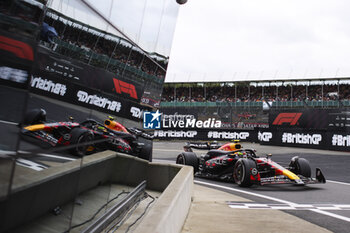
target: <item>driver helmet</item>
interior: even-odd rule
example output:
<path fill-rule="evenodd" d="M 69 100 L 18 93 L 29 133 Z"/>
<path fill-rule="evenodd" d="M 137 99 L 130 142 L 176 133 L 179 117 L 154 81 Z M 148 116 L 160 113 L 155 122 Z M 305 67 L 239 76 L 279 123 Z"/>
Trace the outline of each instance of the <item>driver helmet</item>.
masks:
<path fill-rule="evenodd" d="M 247 156 L 246 155 L 246 153 L 244 152 L 236 152 L 237 155 L 241 157 Z"/>
<path fill-rule="evenodd" d="M 106 128 L 102 126 L 99 126 L 96 128 L 104 132 L 107 132 L 107 129 Z"/>

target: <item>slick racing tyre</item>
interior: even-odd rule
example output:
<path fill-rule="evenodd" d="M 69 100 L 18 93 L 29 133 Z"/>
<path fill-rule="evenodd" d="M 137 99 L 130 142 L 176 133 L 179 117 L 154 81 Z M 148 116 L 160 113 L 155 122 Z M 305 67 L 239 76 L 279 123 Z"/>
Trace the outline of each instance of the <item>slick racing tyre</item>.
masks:
<path fill-rule="evenodd" d="M 180 164 L 192 166 L 194 169 L 194 173 L 198 172 L 199 168 L 199 164 L 197 155 L 195 153 L 191 152 L 182 152 L 182 153 L 178 155 L 176 160 L 176 164 Z"/>
<path fill-rule="evenodd" d="M 308 178 L 311 177 L 311 169 L 309 161 L 303 158 L 293 158 L 291 162 L 292 172 L 293 172 L 297 175 L 301 175 Z"/>
<path fill-rule="evenodd" d="M 93 137 L 93 133 L 88 130 L 79 128 L 76 128 L 72 129 L 71 134 L 70 145 L 73 146 L 74 144 L 74 147 L 70 149 L 70 152 L 74 155 L 81 157 L 93 153 L 91 152 L 93 151 L 88 149 L 92 146 Z"/>
<path fill-rule="evenodd" d="M 32 109 L 27 112 L 26 113 L 24 117 L 23 122 L 25 125 L 29 125 L 38 124 L 42 123 L 46 121 L 46 111 L 43 109 Z"/>
<path fill-rule="evenodd" d="M 254 161 L 250 159 L 244 158 L 242 158 L 238 160 L 235 165 L 234 168 L 233 176 L 235 183 L 242 187 L 249 187 L 253 184 L 250 179 L 250 174 L 252 169 L 255 168 L 256 170 L 256 165 Z"/>
<path fill-rule="evenodd" d="M 138 157 L 146 160 L 152 162 L 152 145 L 150 144 L 146 144 L 145 142 L 145 144 L 140 151 L 139 155 Z"/>

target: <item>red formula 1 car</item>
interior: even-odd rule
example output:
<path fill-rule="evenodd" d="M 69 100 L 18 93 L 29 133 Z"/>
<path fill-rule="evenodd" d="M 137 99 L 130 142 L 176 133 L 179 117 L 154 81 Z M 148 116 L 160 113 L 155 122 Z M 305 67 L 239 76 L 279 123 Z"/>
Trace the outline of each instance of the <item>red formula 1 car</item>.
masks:
<path fill-rule="evenodd" d="M 202 146 L 200 146 L 196 143 L 187 144 L 184 148 L 186 152 L 183 152 L 177 156 L 176 163 L 193 166 L 196 177 L 213 178 L 223 180 L 233 181 L 239 185 L 239 186 L 248 187 L 254 184 L 260 185 L 273 184 L 290 184 L 301 185 L 319 183 L 325 183 L 326 181 L 320 169 L 316 167 L 316 178 L 311 178 L 311 168 L 307 160 L 296 156 L 292 158 L 288 166 L 284 167 L 271 160 L 271 155 L 267 155 L 266 157 L 258 157 L 253 149 L 243 149 L 240 143 L 236 141 L 230 143 L 222 144 L 219 148 L 210 150 L 205 154 L 198 156 L 193 152 L 191 148 L 204 148 L 206 144 L 210 149 L 210 144 L 204 142 Z"/>
<path fill-rule="evenodd" d="M 74 122 L 71 117 L 71 121 L 46 123 L 46 112 L 42 109 L 33 109 L 27 113 L 24 122 L 24 126 L 21 132 L 23 137 L 28 141 L 30 141 L 42 147 L 60 147 L 64 149 L 66 148 L 72 154 L 80 157 L 100 151 L 107 150 L 111 150 L 131 154 L 144 159 L 151 161 L 152 157 L 152 145 L 151 141 L 153 137 L 142 131 L 135 128 L 127 128 L 110 117 L 102 124 L 93 119 L 89 119 L 80 123 Z"/>

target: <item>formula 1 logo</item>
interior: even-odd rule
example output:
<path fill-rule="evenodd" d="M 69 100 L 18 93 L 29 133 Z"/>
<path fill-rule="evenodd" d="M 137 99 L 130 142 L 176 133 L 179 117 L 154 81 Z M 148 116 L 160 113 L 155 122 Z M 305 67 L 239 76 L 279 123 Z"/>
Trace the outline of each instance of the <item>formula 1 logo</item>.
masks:
<path fill-rule="evenodd" d="M 135 86 L 132 84 L 119 80 L 115 78 L 113 78 L 113 79 L 115 90 L 118 94 L 120 94 L 124 93 L 130 95 L 131 98 L 138 99 L 138 98 Z"/>
<path fill-rule="evenodd" d="M 272 124 L 275 125 L 281 125 L 287 123 L 292 126 L 297 124 L 300 117 L 301 117 L 302 113 L 280 113 L 275 119 Z"/>
<path fill-rule="evenodd" d="M 0 49 L 8 51 L 12 53 L 16 56 L 20 58 L 32 61 L 34 60 L 34 55 L 33 50 L 31 46 L 23 42 L 9 38 L 4 36 L 0 36 Z"/>

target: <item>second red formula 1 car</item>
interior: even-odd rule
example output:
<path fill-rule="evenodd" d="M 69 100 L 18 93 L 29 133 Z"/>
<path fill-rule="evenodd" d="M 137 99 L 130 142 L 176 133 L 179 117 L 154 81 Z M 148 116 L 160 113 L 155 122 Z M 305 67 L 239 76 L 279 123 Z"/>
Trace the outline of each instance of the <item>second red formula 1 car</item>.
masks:
<path fill-rule="evenodd" d="M 152 143 L 151 145 L 152 136 L 142 131 L 135 128 L 127 128 L 115 120 L 111 117 L 105 120 L 103 124 L 92 119 L 88 119 L 80 123 L 74 122 L 71 117 L 71 121 L 47 123 L 46 118 L 46 112 L 42 109 L 33 109 L 26 114 L 25 120 L 23 123 L 22 134 L 25 139 L 41 146 L 42 147 L 59 147 L 64 149 L 66 148 L 72 154 L 80 157 L 100 151 L 107 150 L 111 150 L 131 154 L 144 159 L 151 161 L 152 157 Z"/>
<path fill-rule="evenodd" d="M 176 163 L 193 166 L 195 175 L 199 177 L 212 178 L 223 180 L 233 181 L 239 185 L 239 186 L 248 187 L 254 184 L 260 185 L 273 184 L 290 184 L 301 185 L 319 183 L 325 183 L 326 179 L 319 168 L 316 168 L 316 178 L 311 178 L 311 168 L 309 163 L 306 159 L 295 156 L 291 160 L 288 166 L 284 167 L 271 160 L 271 155 L 267 155 L 266 157 L 258 157 L 253 149 L 243 149 L 240 143 L 236 141 L 234 142 L 224 144 L 218 148 L 210 150 L 205 154 L 198 156 L 193 152 L 191 148 L 204 148 L 206 144 L 210 148 L 210 144 L 204 142 L 203 146 L 198 146 L 198 144 L 188 144 L 183 148 L 186 150 L 177 156 Z"/>

